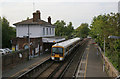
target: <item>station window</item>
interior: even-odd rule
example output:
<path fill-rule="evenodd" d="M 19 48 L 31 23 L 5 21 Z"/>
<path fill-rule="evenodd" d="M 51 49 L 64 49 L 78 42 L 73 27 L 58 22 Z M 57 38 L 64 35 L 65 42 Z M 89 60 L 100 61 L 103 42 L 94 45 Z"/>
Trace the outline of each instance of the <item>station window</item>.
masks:
<path fill-rule="evenodd" d="M 24 49 L 28 49 L 30 47 L 28 45 L 24 45 Z"/>
<path fill-rule="evenodd" d="M 51 27 L 50 29 L 50 36 L 51 34 Z"/>
<path fill-rule="evenodd" d="M 48 27 L 46 30 L 46 34 L 48 35 Z"/>
<path fill-rule="evenodd" d="M 54 34 L 54 28 L 52 28 L 52 34 Z"/>
<path fill-rule="evenodd" d="M 45 35 L 45 28 L 43 28 L 43 35 Z"/>

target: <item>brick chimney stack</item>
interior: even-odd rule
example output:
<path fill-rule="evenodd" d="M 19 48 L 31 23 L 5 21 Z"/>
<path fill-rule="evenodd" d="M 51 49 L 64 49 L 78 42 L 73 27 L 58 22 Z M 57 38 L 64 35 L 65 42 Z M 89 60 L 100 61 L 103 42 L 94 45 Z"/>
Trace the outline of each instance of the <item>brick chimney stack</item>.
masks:
<path fill-rule="evenodd" d="M 48 19 L 48 23 L 52 24 L 51 23 L 51 17 L 49 15 Z"/>
<path fill-rule="evenodd" d="M 41 20 L 40 14 L 41 14 L 39 10 L 37 10 L 37 11 L 33 13 L 33 22 L 38 22 L 38 20 Z"/>

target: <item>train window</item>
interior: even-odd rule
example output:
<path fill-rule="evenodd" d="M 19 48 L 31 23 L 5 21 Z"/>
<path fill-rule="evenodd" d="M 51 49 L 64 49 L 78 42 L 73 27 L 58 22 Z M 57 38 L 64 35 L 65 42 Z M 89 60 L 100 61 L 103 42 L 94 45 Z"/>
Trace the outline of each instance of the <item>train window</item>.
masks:
<path fill-rule="evenodd" d="M 66 48 L 66 53 L 68 50 L 68 48 Z"/>
<path fill-rule="evenodd" d="M 63 48 L 54 48 L 56 47 L 52 48 L 52 53 L 57 53 L 55 54 L 63 53 Z"/>

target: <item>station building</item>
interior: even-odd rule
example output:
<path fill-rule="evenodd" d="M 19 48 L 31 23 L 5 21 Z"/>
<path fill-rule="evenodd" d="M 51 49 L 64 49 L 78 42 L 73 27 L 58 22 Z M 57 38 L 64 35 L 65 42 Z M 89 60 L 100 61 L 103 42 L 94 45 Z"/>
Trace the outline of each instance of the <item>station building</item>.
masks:
<path fill-rule="evenodd" d="M 16 38 L 13 38 L 12 41 L 12 50 L 16 51 L 19 50 L 24 49 L 28 49 L 30 44 L 30 55 L 32 56 L 39 55 L 44 52 L 46 51 L 50 52 L 51 50 L 51 46 L 57 42 L 60 42 L 65 40 L 65 38 L 61 37 L 56 37 L 55 34 L 55 26 L 51 24 L 51 19 L 50 15 L 48 18 L 48 22 L 47 22 L 43 20 L 41 20 L 41 14 L 39 10 L 37 10 L 37 11 L 33 13 L 33 18 L 21 21 L 22 22 L 18 22 L 14 24 L 12 24 L 16 26 Z"/>

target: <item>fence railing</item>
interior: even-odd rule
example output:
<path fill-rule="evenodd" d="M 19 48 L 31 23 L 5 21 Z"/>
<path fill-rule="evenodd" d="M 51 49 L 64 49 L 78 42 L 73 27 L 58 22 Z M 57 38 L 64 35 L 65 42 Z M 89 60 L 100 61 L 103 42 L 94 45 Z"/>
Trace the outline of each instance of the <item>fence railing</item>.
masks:
<path fill-rule="evenodd" d="M 105 59 L 105 69 L 107 73 L 110 77 L 117 77 L 119 74 L 118 70 L 116 69 L 115 68 L 109 60 L 108 58 L 103 55 L 105 54 L 102 54 L 102 58 Z"/>
<path fill-rule="evenodd" d="M 120 71 L 119 73 L 117 69 L 115 69 L 115 68 L 112 64 L 107 57 L 104 56 L 103 52 L 102 52 L 100 47 L 98 46 L 99 49 L 101 53 L 103 61 L 105 60 L 105 70 L 107 73 L 109 77 L 114 77 L 114 78 L 120 75 Z"/>

